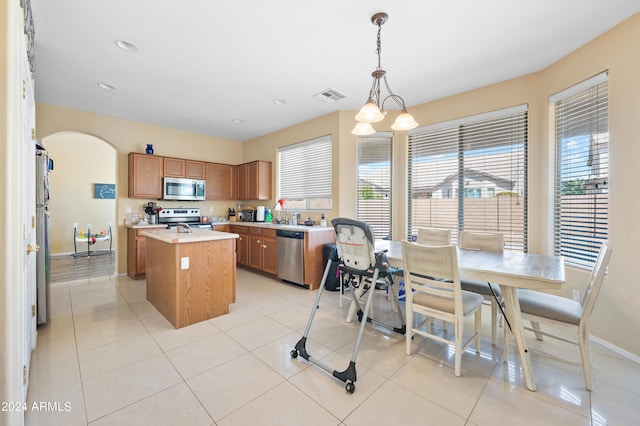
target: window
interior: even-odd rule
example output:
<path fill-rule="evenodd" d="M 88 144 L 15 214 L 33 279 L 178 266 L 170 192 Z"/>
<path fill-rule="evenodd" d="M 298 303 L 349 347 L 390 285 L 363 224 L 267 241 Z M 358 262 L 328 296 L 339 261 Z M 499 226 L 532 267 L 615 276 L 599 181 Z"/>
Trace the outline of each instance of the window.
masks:
<path fill-rule="evenodd" d="M 555 121 L 555 150 L 554 215 L 554 253 L 565 257 L 566 263 L 578 266 L 591 267 L 597 257 L 601 243 L 608 238 L 608 176 L 609 154 L 608 105 L 608 80 L 607 73 L 603 73 L 551 97 L 550 101 Z"/>
<path fill-rule="evenodd" d="M 311 210 L 330 210 L 332 206 L 332 144 L 331 135 L 279 148 L 279 197 L 286 200 L 288 209 Z"/>
<path fill-rule="evenodd" d="M 528 114 L 526 105 L 416 129 L 409 133 L 408 183 L 408 237 L 416 234 L 416 227 L 432 227 L 452 229 L 452 240 L 457 241 L 458 231 L 466 229 L 480 231 L 504 233 L 506 249 L 527 251 L 527 122 Z"/>
<path fill-rule="evenodd" d="M 373 136 L 361 136 L 357 138 L 357 219 L 368 223 L 372 228 L 377 239 L 391 239 L 391 173 L 392 135 L 377 134 Z"/>

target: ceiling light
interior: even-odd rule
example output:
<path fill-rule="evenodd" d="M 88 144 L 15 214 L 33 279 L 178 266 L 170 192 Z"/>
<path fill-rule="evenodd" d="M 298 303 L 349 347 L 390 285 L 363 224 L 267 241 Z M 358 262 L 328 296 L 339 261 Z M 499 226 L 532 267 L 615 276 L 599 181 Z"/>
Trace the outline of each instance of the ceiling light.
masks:
<path fill-rule="evenodd" d="M 275 99 L 274 98 L 273 103 L 277 105 L 282 105 L 286 103 L 286 101 L 281 99 Z"/>
<path fill-rule="evenodd" d="M 244 124 L 244 121 L 240 119 L 236 119 L 238 118 L 234 119 L 233 120 L 232 119 L 233 123 L 238 124 Z"/>
<path fill-rule="evenodd" d="M 400 107 L 402 111 L 391 127 L 394 130 L 411 130 L 419 125 L 408 112 L 403 98 L 393 93 L 388 84 L 386 77 L 386 72 L 381 66 L 381 27 L 388 19 L 388 15 L 383 12 L 375 13 L 371 18 L 371 22 L 378 27 L 377 38 L 377 50 L 378 64 L 376 68 L 372 73 L 373 81 L 369 94 L 369 97 L 366 103 L 355 117 L 358 122 L 351 133 L 355 135 L 363 135 L 376 133 L 370 123 L 378 122 L 383 120 L 385 116 L 384 103 L 390 98 L 394 100 Z M 381 80 L 389 95 L 381 99 Z"/>
<path fill-rule="evenodd" d="M 115 89 L 115 87 L 109 84 L 102 82 L 97 83 L 97 85 L 102 89 L 109 91 L 114 91 Z"/>
<path fill-rule="evenodd" d="M 135 52 L 139 49 L 137 45 L 131 42 L 123 40 L 118 40 L 114 43 L 121 49 L 130 52 Z"/>

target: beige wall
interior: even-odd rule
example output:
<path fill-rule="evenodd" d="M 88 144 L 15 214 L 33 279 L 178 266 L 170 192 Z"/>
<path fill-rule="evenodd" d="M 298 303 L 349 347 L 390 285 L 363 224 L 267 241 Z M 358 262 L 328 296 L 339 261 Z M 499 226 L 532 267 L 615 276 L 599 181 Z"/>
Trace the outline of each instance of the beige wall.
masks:
<path fill-rule="evenodd" d="M 640 276 L 640 222 L 636 217 L 640 207 L 639 197 L 625 197 L 628 183 L 637 181 L 635 162 L 639 155 L 640 121 L 637 117 L 640 106 L 640 15 L 636 15 L 602 36 L 544 70 L 533 74 L 410 108 L 416 119 L 422 126 L 521 104 L 529 105 L 529 247 L 531 252 L 548 252 L 551 243 L 549 228 L 550 145 L 548 96 L 607 69 L 610 73 L 610 244 L 614 251 L 603 291 L 593 317 L 593 335 L 640 357 L 640 340 L 627 337 L 640 335 L 640 288 L 634 277 Z M 257 159 L 273 161 L 274 199 L 277 194 L 277 148 L 328 134 L 332 134 L 334 168 L 333 177 L 334 205 L 329 217 L 355 216 L 356 173 L 355 166 L 356 151 L 355 138 L 349 133 L 354 124 L 354 111 L 336 112 L 241 144 L 92 114 L 39 104 L 37 114 L 39 137 L 62 131 L 83 131 L 106 140 L 118 150 L 118 188 L 127 187 L 126 152 L 143 150 L 146 143 L 154 143 L 156 154 L 200 159 L 203 149 L 209 155 L 206 159 L 234 164 Z M 405 233 L 406 180 L 406 136 L 399 132 L 394 138 L 394 238 L 401 238 Z M 568 283 L 560 293 L 569 296 L 573 288 L 582 288 L 586 277 L 585 271 L 567 267 Z M 136 200 L 118 197 L 118 220 L 121 224 L 125 205 L 141 203 Z M 387 131 L 397 112 L 390 112 L 386 120 L 376 125 L 377 130 Z M 124 239 L 120 233 L 119 259 L 123 259 L 124 247 L 120 248 Z M 125 265 L 117 269 L 123 273 Z M 274 200 L 263 203 L 273 205 Z"/>
<path fill-rule="evenodd" d="M 88 223 L 92 225 L 92 233 L 107 229 L 108 223 L 112 225 L 114 237 L 113 245 L 115 249 L 116 199 L 94 199 L 93 183 L 116 183 L 116 164 L 117 152 L 112 146 L 95 137 L 81 133 L 66 132 L 49 136 L 42 141 L 54 163 L 54 169 L 50 174 L 50 183 L 51 199 L 49 205 L 51 221 L 51 255 L 74 253 L 73 229 L 74 223 L 78 224 L 80 231 L 86 232 Z M 91 249 L 96 250 L 109 248 L 109 242 L 97 242 Z M 76 248 L 79 252 L 88 250 L 86 244 L 78 243 Z M 116 188 L 116 193 L 126 192 L 127 188 Z"/>
<path fill-rule="evenodd" d="M 107 143 L 116 150 L 116 206 L 114 231 L 116 243 L 117 271 L 120 275 L 126 273 L 126 229 L 123 224 L 128 210 L 141 213 L 143 204 L 153 200 L 133 199 L 127 197 L 128 173 L 128 152 L 144 152 L 146 144 L 152 143 L 156 155 L 232 164 L 242 163 L 242 143 L 183 131 L 140 123 L 46 104 L 38 103 L 36 108 L 37 138 L 43 140 L 52 135 L 65 132 L 77 132 L 93 136 Z M 227 208 L 234 206 L 233 202 L 220 201 L 214 202 L 209 201 L 196 203 L 208 215 L 226 215 Z M 178 207 L 180 202 L 158 202 L 162 207 Z M 59 202 L 68 202 L 62 197 L 58 197 Z M 52 239 L 60 237 L 52 235 Z"/>

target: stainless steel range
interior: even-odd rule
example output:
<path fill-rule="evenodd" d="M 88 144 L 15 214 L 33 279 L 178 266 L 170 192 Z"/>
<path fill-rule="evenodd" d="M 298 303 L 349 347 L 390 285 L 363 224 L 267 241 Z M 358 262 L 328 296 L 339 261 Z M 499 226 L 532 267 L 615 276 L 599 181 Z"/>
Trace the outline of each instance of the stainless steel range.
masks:
<path fill-rule="evenodd" d="M 158 212 L 158 223 L 167 225 L 167 228 L 171 228 L 186 223 L 192 228 L 199 228 L 212 229 L 212 225 L 211 222 L 201 222 L 201 212 L 199 208 L 164 208 Z"/>

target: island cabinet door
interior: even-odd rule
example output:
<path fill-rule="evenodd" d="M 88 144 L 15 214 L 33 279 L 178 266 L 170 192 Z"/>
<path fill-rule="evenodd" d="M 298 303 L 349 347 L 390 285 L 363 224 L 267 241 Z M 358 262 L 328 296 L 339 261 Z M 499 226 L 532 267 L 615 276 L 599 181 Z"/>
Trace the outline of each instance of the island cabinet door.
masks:
<path fill-rule="evenodd" d="M 268 273 L 273 275 L 277 275 L 277 260 L 276 231 L 272 229 L 263 229 L 263 241 L 262 245 L 263 253 L 263 264 L 262 268 L 263 272 Z"/>

